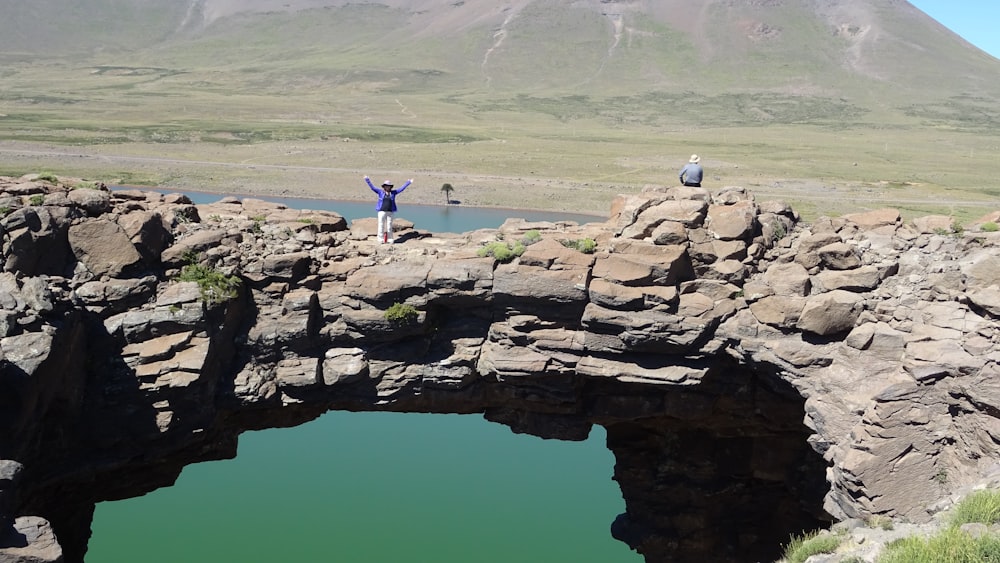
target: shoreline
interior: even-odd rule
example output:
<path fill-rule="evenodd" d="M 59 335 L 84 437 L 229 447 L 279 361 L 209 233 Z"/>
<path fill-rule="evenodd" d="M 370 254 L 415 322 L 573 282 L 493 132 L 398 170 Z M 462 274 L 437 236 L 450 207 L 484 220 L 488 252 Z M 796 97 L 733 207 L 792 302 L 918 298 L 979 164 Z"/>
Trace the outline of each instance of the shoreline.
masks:
<path fill-rule="evenodd" d="M 249 192 L 219 192 L 213 191 L 176 189 L 143 185 L 117 184 L 108 185 L 109 190 L 124 189 L 147 191 L 153 191 L 164 194 L 177 193 L 186 195 L 191 193 L 223 197 L 249 198 L 255 199 L 320 201 L 334 203 L 341 202 L 353 204 L 361 204 L 370 203 L 369 199 L 356 199 L 321 197 L 317 196 L 260 194 Z M 456 209 L 481 209 L 538 213 L 552 213 L 592 217 L 603 221 L 609 218 L 610 214 L 598 214 L 593 212 L 577 211 L 573 212 L 547 209 L 524 208 L 505 206 L 450 204 L 438 204 L 418 202 L 404 204 L 408 207 L 412 206 Z M 402 201 L 399 208 L 404 209 Z"/>

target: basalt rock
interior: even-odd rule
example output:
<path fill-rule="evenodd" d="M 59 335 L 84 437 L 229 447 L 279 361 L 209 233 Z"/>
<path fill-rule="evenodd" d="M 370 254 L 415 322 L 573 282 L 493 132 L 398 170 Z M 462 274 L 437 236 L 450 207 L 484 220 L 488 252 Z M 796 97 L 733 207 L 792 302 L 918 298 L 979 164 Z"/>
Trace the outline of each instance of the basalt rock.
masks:
<path fill-rule="evenodd" d="M 193 205 L 185 196 L 136 191 L 85 193 L 23 179 L 0 179 L 7 213 L 0 221 L 0 560 L 83 561 L 95 503 L 136 496 L 172 484 L 186 464 L 233 457 L 242 431 L 301 424 L 331 409 L 480 414 L 517 432 L 558 439 L 583 440 L 595 423 L 606 428 L 627 510 L 614 521 L 610 532 L 652 561 L 756 561 L 776 558 L 789 534 L 878 515 L 926 523 L 959 491 L 991 481 L 996 472 L 1000 426 L 997 235 L 984 232 L 942 233 L 937 219 L 906 224 L 894 209 L 798 224 L 795 212 L 780 202 L 758 202 L 744 189 L 652 189 L 616 200 L 609 220 L 587 224 L 509 221 L 501 227 L 460 234 L 433 234 L 400 220 L 395 244 L 378 244 L 371 219 L 348 224 L 336 213 L 289 209 L 260 200 L 227 198 L 210 205 Z M 484 242 L 530 243 L 522 255 L 503 265 L 477 252 Z"/>

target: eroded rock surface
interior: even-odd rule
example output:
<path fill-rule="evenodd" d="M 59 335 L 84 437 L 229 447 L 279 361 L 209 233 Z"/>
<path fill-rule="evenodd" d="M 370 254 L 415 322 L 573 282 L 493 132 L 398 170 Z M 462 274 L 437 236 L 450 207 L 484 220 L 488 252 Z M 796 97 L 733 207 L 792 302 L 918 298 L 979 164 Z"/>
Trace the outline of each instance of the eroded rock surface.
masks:
<path fill-rule="evenodd" d="M 984 232 L 943 233 L 940 217 L 904 223 L 895 209 L 799 224 L 793 210 L 779 202 L 758 202 L 743 189 L 656 188 L 618 198 L 607 222 L 586 224 L 509 221 L 500 228 L 460 234 L 433 234 L 401 220 L 396 245 L 376 244 L 373 220 L 348 224 L 337 213 L 289 209 L 261 200 L 225 198 L 211 205 L 194 205 L 185 197 L 132 190 L 111 193 L 23 179 L 0 179 L 3 267 L 0 273 L 0 560 L 83 560 L 95 502 L 131 497 L 172 484 L 185 464 L 235 456 L 238 435 L 245 430 L 300 424 L 332 409 L 483 414 L 490 420 L 546 438 L 583 440 L 595 423 L 606 428 L 626 506 L 611 531 L 651 561 L 755 561 L 775 558 L 790 533 L 877 514 L 922 523 L 944 507 L 953 492 L 995 479 L 1000 435 L 998 235 Z M 485 242 L 537 240 L 519 257 L 504 265 L 477 252 Z M 591 255 L 570 247 L 588 238 L 597 244 Z M 412 313 L 392 319 L 385 313 L 394 305 Z"/>

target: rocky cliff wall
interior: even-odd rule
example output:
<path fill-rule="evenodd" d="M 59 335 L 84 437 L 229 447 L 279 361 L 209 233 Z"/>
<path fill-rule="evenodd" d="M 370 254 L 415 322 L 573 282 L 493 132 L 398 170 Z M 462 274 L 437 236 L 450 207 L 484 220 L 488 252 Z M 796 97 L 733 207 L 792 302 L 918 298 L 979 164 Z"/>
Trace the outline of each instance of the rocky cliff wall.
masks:
<path fill-rule="evenodd" d="M 212 205 L 194 205 L 183 196 L 137 191 L 114 192 L 24 178 L 0 180 L 3 267 L 0 284 L 0 561 L 83 561 L 95 502 L 132 497 L 172 483 L 186 464 L 235 456 L 238 435 L 245 430 L 301 424 L 329 410 L 479 413 L 516 431 L 557 439 L 585 439 L 594 423 L 605 427 L 626 506 L 611 531 L 651 561 L 753 561 L 774 558 L 790 533 L 875 514 L 921 522 L 948 505 L 953 493 L 994 480 L 998 453 L 1000 269 L 995 232 L 955 232 L 948 217 L 926 217 L 904 224 L 896 210 L 882 210 L 799 225 L 794 211 L 779 202 L 758 202 L 743 189 L 652 188 L 616 200 L 608 222 L 587 224 L 507 222 L 503 227 L 455 235 L 423 232 L 404 222 L 393 246 L 376 243 L 372 219 L 348 224 L 336 213 L 294 210 L 258 200 L 226 198 Z M 485 244 L 526 243 L 523 254 L 507 263 L 479 254 Z"/>

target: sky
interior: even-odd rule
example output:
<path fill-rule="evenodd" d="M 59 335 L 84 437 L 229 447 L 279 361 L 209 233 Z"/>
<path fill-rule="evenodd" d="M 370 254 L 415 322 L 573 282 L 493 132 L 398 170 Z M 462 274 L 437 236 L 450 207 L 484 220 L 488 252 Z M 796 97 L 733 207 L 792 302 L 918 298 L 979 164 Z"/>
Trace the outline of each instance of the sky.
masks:
<path fill-rule="evenodd" d="M 1000 20 L 1000 1 L 994 0 L 908 0 L 911 4 L 947 27 L 974 45 L 996 58 L 1000 59 L 1000 33 L 995 29 Z"/>

